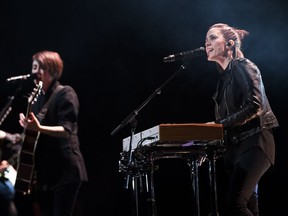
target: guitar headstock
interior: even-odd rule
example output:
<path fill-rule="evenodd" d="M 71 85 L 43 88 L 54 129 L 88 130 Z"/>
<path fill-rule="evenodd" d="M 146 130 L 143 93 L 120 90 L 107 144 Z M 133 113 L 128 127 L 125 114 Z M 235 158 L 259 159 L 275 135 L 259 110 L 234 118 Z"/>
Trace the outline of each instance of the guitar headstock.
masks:
<path fill-rule="evenodd" d="M 41 81 L 39 81 L 38 84 L 37 83 L 30 95 L 28 99 L 28 106 L 32 105 L 33 103 L 37 101 L 37 99 L 41 92 L 43 86 L 43 82 Z"/>

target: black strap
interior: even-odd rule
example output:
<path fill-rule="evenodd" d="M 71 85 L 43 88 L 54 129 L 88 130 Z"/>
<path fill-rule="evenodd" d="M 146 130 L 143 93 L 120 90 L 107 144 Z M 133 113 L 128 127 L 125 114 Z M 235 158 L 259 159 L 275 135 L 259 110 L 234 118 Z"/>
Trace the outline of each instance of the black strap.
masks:
<path fill-rule="evenodd" d="M 56 93 L 57 93 L 65 86 L 61 85 L 57 85 L 57 86 L 48 100 L 44 105 L 43 107 L 36 116 L 37 116 L 38 120 L 41 122 L 44 118 L 46 114 L 50 104 L 53 98 L 55 97 Z"/>

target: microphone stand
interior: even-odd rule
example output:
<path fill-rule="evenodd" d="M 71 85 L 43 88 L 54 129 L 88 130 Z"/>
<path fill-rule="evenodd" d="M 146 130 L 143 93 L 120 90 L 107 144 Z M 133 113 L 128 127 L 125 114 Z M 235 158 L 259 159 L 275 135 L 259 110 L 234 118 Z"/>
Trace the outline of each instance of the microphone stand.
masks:
<path fill-rule="evenodd" d="M 157 95 L 161 94 L 161 90 L 179 73 L 183 70 L 187 68 L 188 64 L 188 62 L 184 60 L 182 65 L 177 69 L 175 73 L 171 75 L 168 79 L 153 92 L 139 107 L 133 111 L 111 132 L 112 137 L 113 136 L 121 129 L 130 122 L 131 126 L 132 126 L 131 131 L 128 154 L 128 165 L 127 163 L 128 170 L 126 173 L 127 177 L 126 175 L 125 189 L 129 189 L 129 181 L 131 177 L 131 172 L 129 172 L 129 168 L 135 169 L 133 168 L 134 164 L 134 161 L 132 157 L 132 149 L 133 137 L 136 130 L 136 128 L 137 122 L 136 117 L 143 108 Z M 137 186 L 137 182 L 133 176 L 131 180 L 134 180 L 132 187 L 135 196 L 136 216 L 138 216 L 138 194 L 136 186 Z M 153 215 L 156 215 L 156 212 L 154 212 Z"/>
<path fill-rule="evenodd" d="M 13 96 L 9 96 L 8 99 L 9 99 L 5 106 L 4 106 L 0 112 L 0 127 L 4 121 L 11 111 L 12 109 L 12 105 L 16 97 L 22 88 L 22 86 L 18 86 Z"/>
<path fill-rule="evenodd" d="M 163 87 L 167 84 L 181 71 L 187 68 L 188 65 L 185 63 L 186 64 L 182 64 L 178 70 L 171 76 L 147 98 L 142 104 L 125 118 L 110 134 L 113 136 L 121 129 L 126 125 L 135 119 L 135 118 L 142 109 L 158 94 L 158 95 L 161 94 L 161 91 Z"/>

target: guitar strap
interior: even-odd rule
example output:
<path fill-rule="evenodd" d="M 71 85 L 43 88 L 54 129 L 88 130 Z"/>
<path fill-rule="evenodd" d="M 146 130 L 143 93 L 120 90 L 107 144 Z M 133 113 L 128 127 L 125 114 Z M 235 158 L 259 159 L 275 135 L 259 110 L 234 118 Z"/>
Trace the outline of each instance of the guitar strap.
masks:
<path fill-rule="evenodd" d="M 57 85 L 57 86 L 48 100 L 44 105 L 42 109 L 41 109 L 37 115 L 36 115 L 40 123 L 43 120 L 46 114 L 50 104 L 52 100 L 55 96 L 64 86 L 62 85 Z"/>

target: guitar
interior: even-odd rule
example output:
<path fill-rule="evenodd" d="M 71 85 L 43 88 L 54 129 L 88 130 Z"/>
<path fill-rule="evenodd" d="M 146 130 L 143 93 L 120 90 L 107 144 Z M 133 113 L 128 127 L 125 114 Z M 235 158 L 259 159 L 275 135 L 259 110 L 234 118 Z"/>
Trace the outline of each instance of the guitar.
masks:
<path fill-rule="evenodd" d="M 30 194 L 34 183 L 34 165 L 35 167 L 34 158 L 34 154 L 36 149 L 37 143 L 40 133 L 41 132 L 36 132 L 27 130 L 24 128 L 22 135 L 22 143 L 21 148 L 19 152 L 17 167 L 17 173 L 15 185 L 15 190 L 24 194 Z M 42 89 L 43 83 L 44 82 L 40 81 L 33 90 L 28 99 L 28 103 L 26 112 L 26 116 L 27 118 L 30 112 L 31 112 L 31 108 L 34 103 L 36 102 L 39 95 Z"/>

